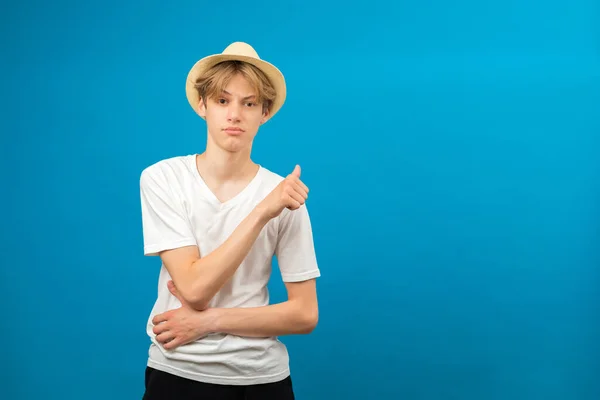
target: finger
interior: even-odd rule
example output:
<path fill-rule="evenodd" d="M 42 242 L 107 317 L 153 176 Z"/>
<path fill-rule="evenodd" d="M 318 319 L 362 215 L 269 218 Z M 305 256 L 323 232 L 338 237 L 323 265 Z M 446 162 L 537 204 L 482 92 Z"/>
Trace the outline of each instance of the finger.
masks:
<path fill-rule="evenodd" d="M 166 331 L 156 336 L 156 340 L 160 343 L 162 344 L 170 341 L 175 339 L 175 334 L 171 331 Z"/>
<path fill-rule="evenodd" d="M 298 178 L 292 175 L 291 174 L 288 178 L 288 181 L 298 184 L 301 187 L 308 193 L 309 192 L 309 188 Z"/>
<path fill-rule="evenodd" d="M 173 281 L 171 279 L 169 282 L 168 280 L 167 286 L 172 295 L 175 296 L 183 305 L 183 300 L 180 294 Z"/>
<path fill-rule="evenodd" d="M 299 165 L 296 165 L 291 175 L 297 178 L 299 178 L 301 173 L 301 169 Z"/>
<path fill-rule="evenodd" d="M 181 345 L 182 344 L 180 339 L 176 337 L 176 338 L 173 339 L 163 344 L 163 348 L 167 349 L 168 350 L 172 350 Z"/>
<path fill-rule="evenodd" d="M 295 188 L 292 184 L 292 186 L 286 188 L 285 193 L 289 196 L 302 203 L 306 200 L 306 197 L 304 197 L 301 190 L 295 190 L 301 188 Z"/>
<path fill-rule="evenodd" d="M 168 312 L 167 312 L 156 315 L 157 316 L 153 317 L 152 322 L 154 325 L 157 325 L 168 320 L 169 314 Z"/>
<path fill-rule="evenodd" d="M 298 179 L 297 182 L 299 185 L 299 186 L 303 188 L 303 190 L 305 190 L 308 195 L 309 189 L 302 181 Z"/>
<path fill-rule="evenodd" d="M 306 199 L 308 196 L 308 191 L 301 185 L 296 182 L 292 182 L 292 185 L 293 189 Z"/>
<path fill-rule="evenodd" d="M 300 208 L 301 206 L 301 204 L 297 201 L 293 199 L 290 199 L 289 203 L 288 201 L 288 206 L 285 208 L 288 208 L 290 210 L 296 210 Z"/>
<path fill-rule="evenodd" d="M 179 335 L 181 336 L 177 336 L 173 339 L 164 344 L 163 347 L 168 350 L 172 350 L 180 346 L 185 345 L 192 342 L 194 339 L 190 337 L 185 338 L 187 337 Z"/>
<path fill-rule="evenodd" d="M 164 344 L 163 347 L 168 350 L 171 350 L 176 348 L 177 347 L 185 345 L 190 343 L 197 339 L 193 337 L 180 336 L 182 335 L 176 337 L 172 340 Z"/>
<path fill-rule="evenodd" d="M 297 193 L 292 191 L 291 193 L 288 193 L 289 198 L 287 204 L 288 202 L 288 208 L 294 210 L 299 208 L 304 202 L 304 198 L 303 198 Z"/>
<path fill-rule="evenodd" d="M 168 324 L 164 323 L 160 323 L 162 324 L 155 325 L 152 330 L 155 335 L 158 335 L 168 330 L 169 329 Z"/>

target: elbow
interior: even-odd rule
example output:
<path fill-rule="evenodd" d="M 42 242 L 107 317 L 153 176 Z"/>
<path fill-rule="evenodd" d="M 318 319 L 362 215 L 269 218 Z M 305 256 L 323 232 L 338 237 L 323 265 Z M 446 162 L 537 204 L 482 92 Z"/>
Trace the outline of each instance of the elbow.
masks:
<path fill-rule="evenodd" d="M 299 334 L 309 334 L 313 332 L 317 325 L 319 317 L 318 313 L 318 309 L 314 308 L 302 311 L 301 318 L 300 329 Z"/>
<path fill-rule="evenodd" d="M 209 301 L 203 298 L 192 298 L 190 302 L 187 304 L 189 304 L 191 308 L 195 309 L 197 311 L 203 311 L 207 309 L 209 305 Z"/>
<path fill-rule="evenodd" d="M 202 296 L 197 295 L 193 295 L 188 303 L 190 307 L 198 311 L 203 311 L 207 309 L 209 305 L 210 301 L 210 299 Z"/>
<path fill-rule="evenodd" d="M 184 302 L 190 307 L 198 311 L 202 311 L 208 308 L 211 299 L 203 295 L 204 291 L 199 288 L 197 288 L 190 286 L 185 290 L 181 292 L 181 296 L 177 296 L 182 303 Z"/>

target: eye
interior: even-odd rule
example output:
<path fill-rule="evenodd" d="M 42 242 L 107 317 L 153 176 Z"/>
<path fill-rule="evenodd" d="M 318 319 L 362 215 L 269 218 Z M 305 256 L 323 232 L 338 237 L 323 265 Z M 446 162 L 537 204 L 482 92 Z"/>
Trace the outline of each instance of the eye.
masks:
<path fill-rule="evenodd" d="M 219 104 L 226 104 L 227 100 L 223 98 L 219 98 L 218 101 Z"/>
<path fill-rule="evenodd" d="M 256 103 L 255 103 L 250 102 L 245 104 L 250 107 L 256 106 Z"/>

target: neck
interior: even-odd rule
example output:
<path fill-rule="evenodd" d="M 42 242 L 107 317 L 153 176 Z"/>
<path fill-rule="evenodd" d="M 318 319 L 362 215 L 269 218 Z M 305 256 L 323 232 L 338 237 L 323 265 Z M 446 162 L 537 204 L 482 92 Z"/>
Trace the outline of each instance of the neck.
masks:
<path fill-rule="evenodd" d="M 235 152 L 229 152 L 221 148 L 215 144 L 209 139 L 207 142 L 206 151 L 197 157 L 197 165 L 202 174 L 213 180 L 220 182 L 243 180 L 249 176 L 254 175 L 258 167 L 251 159 L 250 155 L 251 151 L 250 148 Z"/>

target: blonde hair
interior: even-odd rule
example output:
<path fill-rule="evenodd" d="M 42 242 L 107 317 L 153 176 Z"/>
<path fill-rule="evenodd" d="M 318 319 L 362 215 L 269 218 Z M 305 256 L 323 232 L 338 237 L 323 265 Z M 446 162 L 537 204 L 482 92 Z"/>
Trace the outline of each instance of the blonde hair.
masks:
<path fill-rule="evenodd" d="M 248 80 L 251 86 L 255 89 L 257 98 L 257 103 L 263 105 L 263 112 L 270 110 L 276 96 L 276 92 L 274 87 L 264 73 L 254 65 L 241 61 L 224 61 L 212 67 L 196 80 L 195 87 L 198 91 L 200 97 L 205 103 L 207 98 L 215 98 L 221 94 L 231 79 L 238 73 Z"/>

